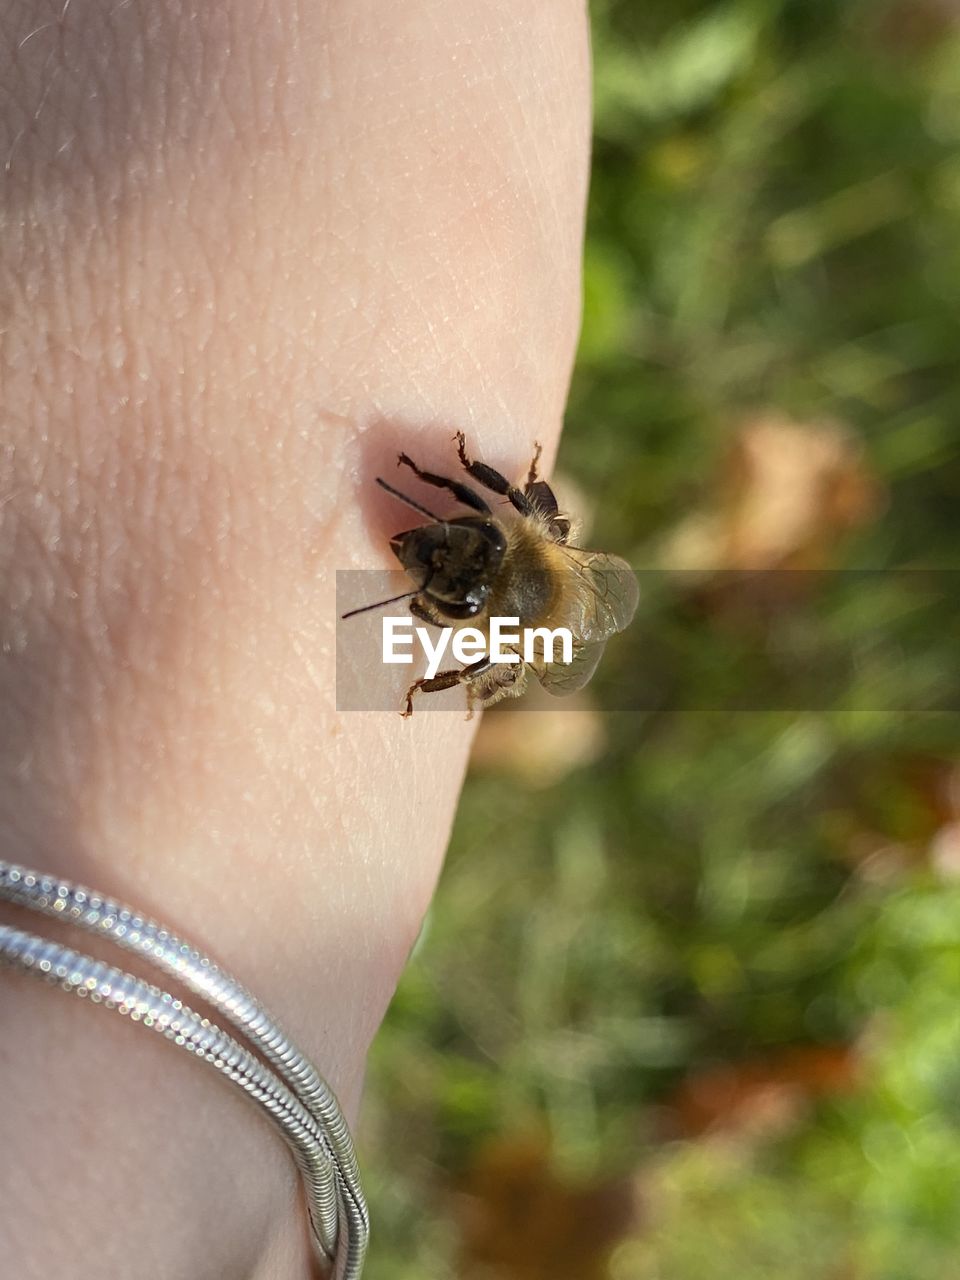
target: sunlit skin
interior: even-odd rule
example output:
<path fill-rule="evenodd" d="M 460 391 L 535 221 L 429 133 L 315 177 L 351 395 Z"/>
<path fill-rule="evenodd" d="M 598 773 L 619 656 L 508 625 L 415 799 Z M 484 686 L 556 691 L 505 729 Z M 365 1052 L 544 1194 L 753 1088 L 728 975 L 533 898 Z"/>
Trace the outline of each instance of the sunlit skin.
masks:
<path fill-rule="evenodd" d="M 0 818 L 5 856 L 95 884 L 163 918 L 225 960 L 297 1036 L 356 1115 L 364 1058 L 434 888 L 473 730 L 458 716 L 338 715 L 334 708 L 335 569 L 391 565 L 390 550 L 363 500 L 374 454 L 395 454 L 395 435 L 431 467 L 443 461 L 455 426 L 507 474 L 520 474 L 540 439 L 550 474 L 576 340 L 590 112 L 584 6 L 558 0 L 451 7 L 440 0 L 256 5 L 10 2 L 0 14 L 0 178 L 4 186 L 0 264 L 0 639 Z M 3 973 L 0 1063 L 4 1265 L 11 1275 L 130 1277 L 130 1241 L 165 1278 L 301 1277 L 308 1273 L 307 1233 L 291 1160 L 264 1122 L 219 1081 L 157 1040 L 47 989 Z M 50 1187 L 57 1187 L 57 1232 L 47 1231 Z"/>

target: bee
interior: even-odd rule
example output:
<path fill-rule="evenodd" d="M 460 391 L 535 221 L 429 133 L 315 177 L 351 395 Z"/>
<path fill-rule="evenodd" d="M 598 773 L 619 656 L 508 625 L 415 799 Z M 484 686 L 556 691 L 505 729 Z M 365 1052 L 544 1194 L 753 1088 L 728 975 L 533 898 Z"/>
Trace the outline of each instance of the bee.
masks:
<path fill-rule="evenodd" d="M 455 627 L 468 621 L 482 631 L 491 617 L 518 618 L 520 629 L 567 627 L 573 637 L 572 662 L 548 661 L 545 652 L 528 662 L 493 662 L 488 655 L 468 665 L 414 681 L 407 692 L 403 718 L 412 716 L 414 696 L 462 686 L 466 689 L 469 719 L 476 704 L 483 706 L 523 693 L 530 671 L 548 692 L 562 697 L 582 688 L 593 675 L 609 638 L 630 624 L 638 603 L 637 577 L 623 559 L 572 545 L 573 521 L 560 511 L 552 488 L 537 475 L 541 448 L 538 444 L 523 488 L 515 486 L 491 466 L 468 458 L 464 434 L 455 435 L 462 470 L 480 487 L 507 500 L 516 514 L 511 520 L 495 515 L 485 497 L 469 484 L 421 469 L 406 453 L 399 453 L 398 465 L 408 468 L 421 483 L 448 491 L 470 513 L 445 520 L 379 477 L 376 482 L 386 491 L 431 521 L 395 535 L 389 542 L 395 556 L 416 585 L 412 592 L 344 613 L 343 618 L 407 598 L 411 614 L 437 627 Z"/>

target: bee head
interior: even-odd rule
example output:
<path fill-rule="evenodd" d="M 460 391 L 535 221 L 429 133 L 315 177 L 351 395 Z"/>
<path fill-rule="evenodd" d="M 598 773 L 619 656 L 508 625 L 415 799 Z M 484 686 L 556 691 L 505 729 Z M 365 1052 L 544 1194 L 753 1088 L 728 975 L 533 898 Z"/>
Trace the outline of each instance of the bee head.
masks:
<path fill-rule="evenodd" d="M 482 610 L 506 550 L 506 538 L 497 524 L 488 518 L 469 516 L 445 522 L 425 525 L 397 535 L 391 539 L 391 547 L 404 568 L 438 610 L 453 620 L 474 617 Z"/>

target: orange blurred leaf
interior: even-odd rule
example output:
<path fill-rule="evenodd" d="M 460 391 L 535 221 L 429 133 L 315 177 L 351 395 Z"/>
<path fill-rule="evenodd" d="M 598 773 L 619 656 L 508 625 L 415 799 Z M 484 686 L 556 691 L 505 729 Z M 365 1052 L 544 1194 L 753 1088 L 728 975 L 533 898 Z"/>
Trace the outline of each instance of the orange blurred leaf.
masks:
<path fill-rule="evenodd" d="M 716 482 L 716 500 L 709 510 L 693 514 L 676 528 L 666 544 L 665 557 L 668 567 L 709 571 L 726 569 L 821 568 L 833 562 L 837 537 L 873 519 L 881 506 L 881 488 L 867 467 L 860 444 L 845 428 L 833 423 L 799 424 L 770 412 L 745 422 L 735 435 Z"/>
<path fill-rule="evenodd" d="M 626 1178 L 575 1185 L 561 1178 L 552 1166 L 550 1140 L 542 1134 L 497 1137 L 481 1149 L 462 1183 L 455 1210 L 461 1233 L 461 1277 L 467 1280 L 589 1280 L 606 1280 L 608 1256 L 614 1245 L 638 1224 L 634 1182 Z"/>
<path fill-rule="evenodd" d="M 666 1110 L 672 1124 L 686 1137 L 697 1137 L 709 1132 L 734 1132 L 749 1136 L 770 1136 L 792 1126 L 812 1099 L 855 1089 L 860 1076 L 860 1057 L 850 1045 L 808 1045 L 792 1047 L 772 1056 L 718 1066 L 691 1074 L 669 1099 Z"/>
<path fill-rule="evenodd" d="M 593 762 L 602 755 L 607 743 L 601 716 L 585 698 L 572 699 L 576 705 L 553 706 L 548 710 L 513 708 L 488 712 L 484 716 L 474 744 L 471 762 L 473 768 L 505 773 L 533 788 L 547 787 L 559 781 L 575 769 Z M 538 698 L 538 690 L 533 689 L 526 697 L 527 707 L 547 706 L 547 695 Z"/>

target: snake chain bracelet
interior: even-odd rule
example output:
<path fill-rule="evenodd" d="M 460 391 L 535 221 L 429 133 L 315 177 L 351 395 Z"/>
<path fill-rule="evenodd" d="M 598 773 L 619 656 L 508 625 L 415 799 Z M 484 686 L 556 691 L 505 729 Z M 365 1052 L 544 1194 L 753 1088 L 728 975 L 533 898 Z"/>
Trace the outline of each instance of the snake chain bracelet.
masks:
<path fill-rule="evenodd" d="M 191 944 L 160 925 L 112 899 L 66 881 L 0 860 L 0 898 L 100 936 L 147 961 L 212 1006 L 262 1057 L 170 993 L 110 965 L 48 939 L 0 923 L 0 964 L 36 976 L 129 1017 L 207 1062 L 259 1104 L 287 1143 L 301 1172 L 306 1193 L 313 1236 L 323 1259 L 334 1264 L 337 1280 L 360 1280 L 370 1223 L 350 1133 L 334 1094 L 312 1064 L 258 1003 L 237 981 Z"/>

